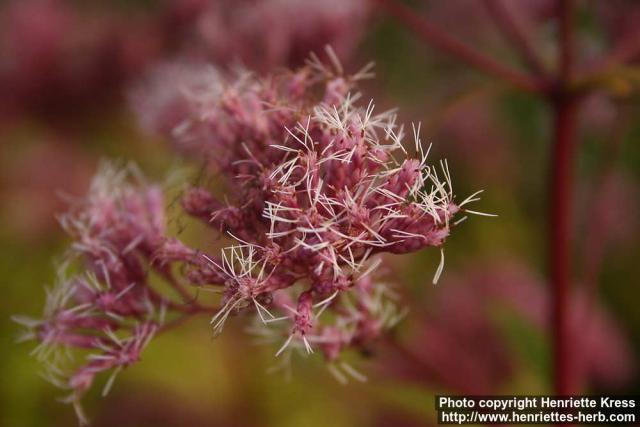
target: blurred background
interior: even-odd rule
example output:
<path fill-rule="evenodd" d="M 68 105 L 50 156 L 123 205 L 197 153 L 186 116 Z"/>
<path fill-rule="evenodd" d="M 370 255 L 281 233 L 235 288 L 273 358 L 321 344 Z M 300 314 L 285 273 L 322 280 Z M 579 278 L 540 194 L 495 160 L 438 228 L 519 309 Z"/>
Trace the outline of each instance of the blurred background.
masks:
<path fill-rule="evenodd" d="M 149 177 L 163 181 L 174 169 L 198 168 L 179 158 L 167 142 L 144 127 L 149 106 L 135 95 L 158 70 L 194 57 L 224 67 L 240 63 L 261 73 L 302 63 L 307 54 L 332 44 L 348 71 L 356 71 L 373 59 L 377 78 L 363 84 L 364 99 L 374 98 L 379 110 L 399 106 L 401 122 L 422 122 L 423 141 L 433 142 L 432 159 L 447 158 L 459 196 L 486 189 L 477 209 L 498 214 L 499 218 L 473 218 L 454 232 L 446 244 L 447 264 L 438 286 L 430 284 L 440 256 L 435 249 L 388 260 L 388 271 L 411 311 L 394 333 L 403 350 L 381 344 L 354 362 L 369 380 L 344 386 L 333 379 L 318 356 L 295 361 L 291 378 L 267 371 L 275 362 L 272 349 L 254 346 L 244 333 L 245 319 L 235 318 L 221 337 L 211 340 L 207 317 L 198 317 L 152 341 L 141 362 L 121 374 L 109 395 L 101 399 L 98 387 L 84 399 L 94 426 L 325 426 L 329 416 L 332 426 L 422 426 L 435 424 L 434 393 L 542 394 L 552 392 L 546 236 L 549 163 L 553 113 L 544 101 L 483 74 L 428 46 L 374 2 L 363 0 L 164 0 L 16 0 L 0 2 L 0 269 L 3 279 L 0 317 L 0 426 L 68 426 L 77 423 L 71 408 L 56 401 L 61 392 L 38 376 L 39 366 L 29 355 L 32 344 L 15 344 L 19 328 L 9 317 L 15 314 L 39 315 L 45 296 L 43 288 L 55 278 L 55 266 L 69 242 L 55 220 L 69 198 L 83 195 L 100 158 L 134 160 Z M 640 344 L 638 206 L 640 202 L 640 110 L 635 46 L 640 47 L 640 3 L 633 1 L 580 1 L 576 1 L 576 57 L 586 69 L 622 49 L 628 63 L 600 76 L 579 107 L 579 144 L 572 210 L 573 226 L 572 360 L 583 392 L 639 394 L 638 363 Z M 525 69 L 517 51 L 505 41 L 490 0 L 415 1 L 408 3 L 416 13 L 470 46 L 515 68 Z M 511 18 L 527 31 L 544 66 L 553 70 L 558 29 L 552 0 L 521 0 L 505 3 Z M 179 229 L 186 241 L 203 240 L 197 228 Z"/>

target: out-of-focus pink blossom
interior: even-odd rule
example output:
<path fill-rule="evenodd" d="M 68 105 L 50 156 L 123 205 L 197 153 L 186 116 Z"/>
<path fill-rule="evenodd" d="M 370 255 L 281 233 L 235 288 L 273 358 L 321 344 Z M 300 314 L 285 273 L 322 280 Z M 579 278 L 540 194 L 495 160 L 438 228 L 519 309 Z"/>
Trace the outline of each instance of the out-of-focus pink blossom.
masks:
<path fill-rule="evenodd" d="M 640 7 L 634 0 L 613 0 L 606 2 L 592 2 L 597 13 L 596 16 L 607 32 L 614 43 L 634 33 L 637 28 L 637 21 L 640 17 Z"/>
<path fill-rule="evenodd" d="M 148 74 L 147 78 L 140 82 L 132 89 L 130 97 L 132 106 L 139 120 L 140 128 L 149 133 L 171 137 L 173 133 L 185 119 L 195 114 L 189 95 L 194 92 L 207 93 L 217 87 L 222 77 L 219 70 L 207 64 L 192 61 L 181 63 L 167 63 L 157 66 Z M 197 153 L 197 148 L 185 140 L 183 145 L 178 147 L 179 151 Z"/>
<path fill-rule="evenodd" d="M 70 114 L 77 122 L 77 116 L 101 108 L 122 96 L 120 88 L 136 73 L 141 71 L 157 53 L 162 44 L 156 42 L 156 29 L 152 21 L 146 21 L 134 16 L 127 18 L 139 25 L 124 24 L 124 19 L 113 14 L 101 14 L 76 8 L 67 0 L 10 0 L 0 8 L 0 109 L 0 117 L 18 117 L 25 114 L 59 122 L 62 118 L 67 125 Z"/>
<path fill-rule="evenodd" d="M 65 195 L 78 195 L 86 191 L 85 183 L 89 183 L 94 165 L 89 158 L 66 141 L 52 138 L 47 138 L 40 142 L 13 152 L 6 145 L 1 164 L 0 179 L 0 197 L 3 201 L 0 213 L 3 223 L 13 232 L 26 242 L 37 242 L 51 236 L 56 229 L 55 215 L 66 208 Z M 42 167 L 46 164 L 52 164 L 56 167 Z"/>
<path fill-rule="evenodd" d="M 223 74 L 229 74 L 228 70 L 241 66 L 249 70 L 261 72 L 270 72 L 286 66 L 300 67 L 311 51 L 323 56 L 326 46 L 330 44 L 340 57 L 348 56 L 355 47 L 361 36 L 363 26 L 368 15 L 369 3 L 364 0 L 310 2 L 303 0 L 244 0 L 240 1 L 218 0 L 209 2 L 200 0 L 177 0 L 168 3 L 165 21 L 179 23 L 189 22 L 197 30 L 181 32 L 180 53 L 177 59 L 157 64 L 141 82 L 132 89 L 131 103 L 140 120 L 143 130 L 167 136 L 184 116 L 192 112 L 184 97 L 197 92 L 198 96 L 217 96 L 213 93 L 220 88 L 219 80 L 224 80 Z M 345 82 L 336 80 L 331 91 L 344 91 Z M 237 79 L 237 90 L 244 90 L 241 79 Z M 216 63 L 217 69 L 212 68 L 208 63 Z"/>
<path fill-rule="evenodd" d="M 581 107 L 580 122 L 580 126 L 585 136 L 589 136 L 608 133 L 614 124 L 619 118 L 618 111 L 614 102 L 612 99 L 600 93 L 596 93 L 586 98 Z"/>
<path fill-rule="evenodd" d="M 548 329 L 550 300 L 544 283 L 525 268 L 510 262 L 505 265 L 473 268 L 462 274 L 448 277 L 410 336 L 408 349 L 419 362 L 415 364 L 387 362 L 384 367 L 403 377 L 425 382 L 452 392 L 472 394 L 495 394 L 514 376 L 513 354 L 503 326 L 494 315 L 500 312 L 543 337 Z M 578 292 L 573 296 L 571 307 L 573 374 L 584 386 L 589 384 L 612 388 L 622 384 L 630 378 L 635 369 L 629 347 L 623 335 L 603 307 L 589 305 L 583 292 Z"/>
<path fill-rule="evenodd" d="M 586 227 L 595 227 L 592 232 L 599 233 L 602 237 L 601 245 L 618 245 L 623 246 L 635 242 L 634 236 L 638 226 L 638 218 L 633 212 L 637 212 L 640 201 L 640 191 L 635 182 L 623 173 L 617 172 L 606 175 L 594 194 L 593 188 L 584 189 L 583 199 L 587 204 L 597 204 L 591 207 L 594 215 L 590 217 Z"/>
<path fill-rule="evenodd" d="M 364 0 L 333 0 L 318 2 L 311 2 L 303 0 L 216 0 L 205 4 L 197 21 L 197 35 L 202 45 L 202 50 L 208 59 L 220 64 L 227 64 L 239 61 L 251 69 L 265 71 L 284 65 L 296 66 L 301 64 L 310 52 L 321 53 L 327 44 L 332 45 L 339 55 L 344 56 L 351 52 L 361 37 L 367 15 L 369 3 Z"/>
<path fill-rule="evenodd" d="M 476 174 L 497 180 L 501 180 L 506 174 L 511 176 L 510 169 L 513 163 L 509 146 L 509 136 L 502 131 L 491 111 L 486 108 L 486 99 L 479 99 L 465 102 L 451 109 L 446 115 L 440 127 L 443 140 L 455 141 L 449 145 L 451 152 Z"/>

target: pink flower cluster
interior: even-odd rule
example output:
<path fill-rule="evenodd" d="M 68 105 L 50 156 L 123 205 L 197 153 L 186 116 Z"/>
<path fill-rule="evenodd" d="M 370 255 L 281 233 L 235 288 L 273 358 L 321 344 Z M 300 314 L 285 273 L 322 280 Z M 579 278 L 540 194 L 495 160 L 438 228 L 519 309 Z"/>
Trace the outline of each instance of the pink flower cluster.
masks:
<path fill-rule="evenodd" d="M 71 400 L 76 403 L 98 372 L 112 370 L 114 374 L 137 360 L 143 347 L 162 326 L 165 311 L 174 318 L 209 311 L 214 331 L 219 333 L 230 316 L 246 311 L 257 314 L 253 332 L 266 341 L 279 343 L 276 355 L 287 361 L 294 351 L 322 351 L 333 374 L 341 381 L 364 377 L 339 358 L 344 349 L 364 349 L 403 317 L 392 291 L 372 275 L 383 253 L 405 254 L 430 246 L 441 248 L 458 214 L 467 203 L 477 200 L 474 194 L 462 202 L 455 202 L 447 163 L 430 166 L 415 126 L 411 150 L 403 145 L 404 133 L 393 112 L 375 113 L 373 103 L 361 103 L 355 84 L 369 75 L 369 66 L 352 76 L 346 76 L 332 51 L 330 67 L 313 57 L 304 68 L 262 78 L 242 71 L 233 79 L 213 70 L 207 78 L 183 83 L 182 116 L 171 133 L 177 146 L 206 162 L 207 169 L 223 177 L 228 196 L 223 203 L 208 187 L 188 187 L 181 198 L 183 211 L 209 225 L 215 232 L 235 241 L 218 255 L 205 253 L 167 236 L 162 189 L 145 182 L 134 170 L 104 167 L 91 188 L 88 199 L 75 205 L 61 223 L 75 241 L 70 251 L 83 257 L 86 273 L 64 280 L 51 292 L 44 320 L 18 319 L 29 328 L 28 337 L 42 341 L 37 351 L 46 360 L 57 383 L 72 390 Z M 59 346 L 89 349 L 88 362 L 67 372 Z M 221 294 L 218 309 L 205 307 L 193 298 L 195 288 Z M 150 275 L 163 279 L 174 294 L 159 291 Z M 434 283 L 442 272 L 442 262 L 436 272 Z"/>
<path fill-rule="evenodd" d="M 284 65 L 299 65 L 304 62 L 309 52 L 322 50 L 325 44 L 333 45 L 341 56 L 351 52 L 360 39 L 369 13 L 369 3 L 365 0 L 327 0 L 320 2 L 311 2 L 304 0 L 221 0 L 211 1 L 177 0 L 176 4 L 185 3 L 195 3 L 194 8 L 199 11 L 195 21 L 193 37 L 197 48 L 207 59 L 219 64 L 227 64 L 238 61 L 254 70 L 265 71 Z"/>
<path fill-rule="evenodd" d="M 544 280 L 524 265 L 509 259 L 501 258 L 497 260 L 486 259 L 472 264 L 455 274 L 449 274 L 438 289 L 432 292 L 429 307 L 412 311 L 412 320 L 417 321 L 403 337 L 403 351 L 412 355 L 409 359 L 392 347 L 378 358 L 380 368 L 385 372 L 408 381 L 420 383 L 443 392 L 476 395 L 491 395 L 518 381 L 521 364 L 536 363 L 529 355 L 519 354 L 511 341 L 514 332 L 505 333 L 505 328 L 517 328 L 519 339 L 527 339 L 532 349 L 546 340 L 551 303 Z M 576 349 L 572 372 L 582 387 L 615 390 L 629 382 L 635 372 L 632 353 L 623 331 L 603 304 L 589 300 L 581 283 L 571 295 L 570 325 L 573 332 L 572 347 Z"/>
<path fill-rule="evenodd" d="M 60 221 L 74 241 L 69 251 L 69 260 L 60 270 L 58 283 L 47 292 L 47 300 L 42 320 L 20 317 L 14 319 L 28 328 L 23 339 L 37 339 L 40 343 L 33 353 L 46 364 L 45 376 L 61 388 L 72 390 L 67 400 L 75 404 L 80 421 L 85 420 L 78 399 L 91 385 L 96 375 L 104 371 L 113 371 L 112 377 L 104 388 L 107 392 L 117 372 L 138 360 L 140 353 L 162 324 L 166 309 L 179 306 L 154 291 L 149 284 L 149 266 L 169 279 L 170 273 L 167 267 L 154 262 L 153 258 L 166 243 L 163 197 L 159 187 L 132 182 L 131 172 L 104 165 L 92 184 L 87 199 L 76 203 Z M 71 348 L 85 350 L 87 363 L 78 367 L 73 363 Z M 71 275 L 71 261 L 81 256 L 85 271 Z"/>
<path fill-rule="evenodd" d="M 130 15 L 125 18 L 120 14 L 92 8 L 76 7 L 71 0 L 11 0 L 0 4 L 0 120 L 11 126 L 11 120 L 36 118 L 46 120 L 47 124 L 57 125 L 77 124 L 78 115 L 99 111 L 107 105 L 112 105 L 117 102 L 122 86 L 160 54 L 165 37 L 160 28 L 153 21 Z"/>

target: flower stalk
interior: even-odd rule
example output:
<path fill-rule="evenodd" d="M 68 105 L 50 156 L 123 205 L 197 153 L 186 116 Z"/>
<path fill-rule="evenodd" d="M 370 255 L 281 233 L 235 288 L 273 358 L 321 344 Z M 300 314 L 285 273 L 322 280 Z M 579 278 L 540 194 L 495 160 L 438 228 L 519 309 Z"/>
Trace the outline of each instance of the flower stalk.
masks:
<path fill-rule="evenodd" d="M 569 322 L 569 299 L 571 291 L 571 248 L 572 218 L 571 209 L 573 190 L 573 171 L 576 152 L 577 111 L 580 97 L 571 90 L 575 54 L 574 49 L 573 4 L 572 0 L 557 0 L 557 12 L 560 30 L 558 57 L 559 68 L 556 91 L 550 98 L 554 113 L 554 134 L 552 143 L 551 176 L 549 184 L 550 201 L 549 214 L 550 227 L 549 244 L 549 264 L 552 298 L 551 322 L 553 326 L 554 388 L 557 395 L 568 395 L 572 393 L 577 382 L 573 374 L 571 360 L 571 347 L 572 340 Z"/>
<path fill-rule="evenodd" d="M 549 183 L 550 198 L 549 215 L 550 226 L 549 247 L 549 263 L 552 298 L 553 351 L 554 369 L 554 387 L 557 395 L 567 395 L 571 393 L 573 381 L 571 373 L 571 362 L 570 335 L 568 313 L 571 288 L 571 226 L 572 177 L 576 146 L 576 119 L 577 99 L 563 97 L 554 102 L 555 119 L 551 166 L 551 175 Z"/>
<path fill-rule="evenodd" d="M 528 92 L 539 93 L 546 89 L 546 81 L 515 70 L 471 48 L 465 44 L 450 36 L 445 32 L 435 26 L 426 19 L 417 15 L 409 8 L 396 0 L 374 0 L 378 5 L 431 46 L 473 67 L 510 84 L 519 89 Z"/>
<path fill-rule="evenodd" d="M 519 50 L 534 75 L 513 70 L 456 40 L 397 0 L 374 0 L 386 11 L 431 46 L 459 60 L 512 85 L 517 89 L 541 96 L 550 107 L 553 117 L 553 134 L 551 144 L 551 153 L 548 220 L 549 224 L 548 247 L 548 259 L 552 305 L 550 320 L 553 354 L 553 377 L 554 389 L 557 395 L 566 395 L 572 393 L 579 382 L 572 372 L 570 347 L 572 340 L 569 324 L 569 299 L 571 291 L 571 233 L 573 228 L 571 222 L 571 210 L 573 187 L 572 177 L 577 147 L 577 113 L 581 100 L 589 88 L 578 89 L 575 85 L 575 29 L 573 24 L 574 2 L 570 0 L 556 0 L 556 17 L 559 28 L 557 70 L 550 75 L 545 71 L 541 60 L 533 49 L 528 37 L 517 25 L 499 0 L 485 0 L 485 6 L 499 25 L 507 41 Z M 626 60 L 636 54 L 636 44 L 631 36 L 615 47 L 613 53 L 602 60 L 609 67 L 614 60 Z"/>

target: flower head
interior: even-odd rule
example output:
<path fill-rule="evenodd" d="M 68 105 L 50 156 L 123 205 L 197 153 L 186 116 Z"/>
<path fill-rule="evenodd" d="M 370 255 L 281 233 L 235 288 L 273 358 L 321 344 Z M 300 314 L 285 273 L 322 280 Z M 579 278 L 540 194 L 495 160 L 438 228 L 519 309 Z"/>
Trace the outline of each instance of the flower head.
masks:
<path fill-rule="evenodd" d="M 221 78 L 213 89 L 188 97 L 191 114 L 172 133 L 178 147 L 187 140 L 212 171 L 221 172 L 232 195 L 222 202 L 202 186 L 187 191 L 182 202 L 187 211 L 239 243 L 222 251 L 221 257 L 205 256 L 211 269 L 224 277 L 219 283 L 209 283 L 223 294 L 222 307 L 211 320 L 217 334 L 230 315 L 251 306 L 265 328 L 278 323 L 286 338 L 278 354 L 298 342 L 309 352 L 320 342 L 329 359 L 336 359 L 342 349 L 371 341 L 396 319 L 380 300 L 386 288 L 371 281 L 370 274 L 381 260 L 373 256 L 383 253 L 408 253 L 430 246 L 441 247 L 456 222 L 454 218 L 460 211 L 483 214 L 465 209 L 467 204 L 477 200 L 477 193 L 460 202 L 456 202 L 447 161 L 429 165 L 429 149 L 422 146 L 419 126 L 413 126 L 413 143 L 406 147 L 403 128 L 392 111 L 376 113 L 373 102 L 361 104 L 356 82 L 369 75 L 369 67 L 352 76 L 345 75 L 336 59 L 328 66 L 313 56 L 304 68 L 262 78 L 243 71 L 233 80 Z M 339 320 L 333 325 L 319 324 L 315 311 L 329 310 Z M 437 268 L 434 283 L 442 273 L 442 264 Z M 353 298 L 352 309 L 343 306 Z"/>
<path fill-rule="evenodd" d="M 356 87 L 360 80 L 370 76 L 370 66 L 351 76 L 345 74 L 333 50 L 328 50 L 329 66 L 313 55 L 304 68 L 263 77 L 241 70 L 233 76 L 212 69 L 184 83 L 177 116 L 172 116 L 169 134 L 180 151 L 204 161 L 206 170 L 222 178 L 229 195 L 222 202 L 204 185 L 186 188 L 181 199 L 184 212 L 208 224 L 212 233 L 235 241 L 215 257 L 168 236 L 161 187 L 147 183 L 134 168 L 102 167 L 86 199 L 73 205 L 61 222 L 74 240 L 70 253 L 84 262 L 85 274 L 61 280 L 41 321 L 18 319 L 30 329 L 26 337 L 41 340 L 40 354 L 65 346 L 93 351 L 86 364 L 68 370 L 53 362 L 50 376 L 72 392 L 75 405 L 99 372 L 110 370 L 114 375 L 137 361 L 143 348 L 160 329 L 165 312 L 174 319 L 200 312 L 210 313 L 214 333 L 218 334 L 232 315 L 249 312 L 259 319 L 251 330 L 263 340 L 280 346 L 275 353 L 285 365 L 295 351 L 323 353 L 332 374 L 342 383 L 350 378 L 362 381 L 365 377 L 340 357 L 348 349 L 365 350 L 404 316 L 394 292 L 375 275 L 384 253 L 404 254 L 428 247 L 441 248 L 442 261 L 435 274 L 434 283 L 442 272 L 444 258 L 442 247 L 460 212 L 483 214 L 466 209 L 467 204 L 477 200 L 477 193 L 458 203 L 446 160 L 433 165 L 420 139 L 420 126 L 413 126 L 413 143 L 406 145 L 404 131 L 393 111 L 377 113 L 373 102 L 363 103 Z M 218 309 L 207 307 L 196 301 L 199 290 L 220 294 Z M 174 294 L 170 296 L 152 286 L 151 272 L 166 282 Z"/>

